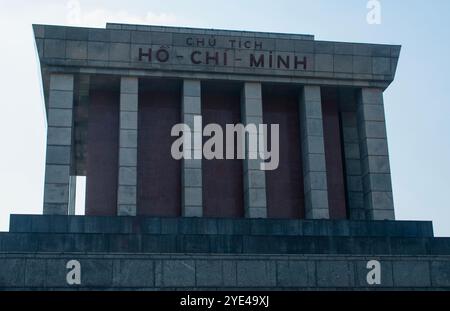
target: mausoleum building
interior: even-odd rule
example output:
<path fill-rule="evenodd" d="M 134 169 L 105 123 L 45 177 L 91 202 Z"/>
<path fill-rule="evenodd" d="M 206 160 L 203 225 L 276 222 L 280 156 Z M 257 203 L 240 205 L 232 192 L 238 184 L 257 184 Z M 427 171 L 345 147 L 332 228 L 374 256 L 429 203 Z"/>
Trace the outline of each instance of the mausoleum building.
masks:
<path fill-rule="evenodd" d="M 450 289 L 450 239 L 434 237 L 431 222 L 396 221 L 394 207 L 384 105 L 403 104 L 384 102 L 383 93 L 394 80 L 401 46 L 393 45 L 320 41 L 309 35 L 114 24 L 107 24 L 105 29 L 33 25 L 41 72 L 48 129 L 43 216 L 11 216 L 11 233 L 0 234 L 0 287 L 53 289 L 75 287 L 66 283 L 67 261 L 79 260 L 84 278 L 75 288 L 90 289 L 397 289 Z M 279 163 L 275 170 L 261 170 L 261 160 L 249 157 L 254 150 L 247 150 L 244 159 L 174 159 L 171 150 L 176 137 L 170 134 L 174 125 L 184 123 L 197 132 L 193 120 L 201 116 L 203 124 L 279 125 Z M 76 181 L 79 176 L 86 176 L 85 216 L 75 216 Z M 381 284 L 367 283 L 368 261 L 381 262 Z M 189 146 L 195 154 L 197 145 Z"/>

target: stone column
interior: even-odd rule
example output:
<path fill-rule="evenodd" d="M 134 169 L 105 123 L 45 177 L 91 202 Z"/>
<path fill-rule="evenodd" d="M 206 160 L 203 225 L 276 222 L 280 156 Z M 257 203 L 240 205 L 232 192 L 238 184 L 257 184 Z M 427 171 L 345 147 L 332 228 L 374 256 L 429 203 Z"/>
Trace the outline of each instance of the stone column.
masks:
<path fill-rule="evenodd" d="M 258 149 L 253 150 L 248 141 L 248 135 L 246 135 L 246 141 L 245 145 L 246 149 L 244 164 L 244 196 L 245 214 L 247 218 L 267 218 L 267 208 L 266 191 L 265 172 L 260 169 L 261 160 L 258 154 Z M 259 131 L 259 125 L 263 123 L 262 92 L 261 83 L 245 82 L 243 89 L 241 103 L 241 115 L 242 121 L 245 126 L 249 124 L 255 124 Z M 264 138 L 260 133 L 259 138 Z"/>
<path fill-rule="evenodd" d="M 303 170 L 306 217 L 308 219 L 329 219 L 329 214 L 326 167 L 324 143 L 321 96 L 321 91 L 319 86 L 305 86 L 301 95 L 300 102 L 300 121 Z"/>
<path fill-rule="evenodd" d="M 138 78 L 132 77 L 122 77 L 120 88 L 120 122 L 119 145 L 119 168 L 117 206 L 117 212 L 119 216 L 135 216 L 137 212 L 136 203 L 137 205 L 137 150 L 138 120 Z"/>
<path fill-rule="evenodd" d="M 76 215 L 76 200 L 77 182 L 78 176 L 86 176 L 86 160 L 87 152 L 86 152 L 88 136 L 88 118 L 90 95 L 90 75 L 86 74 L 79 74 L 76 76 L 75 83 L 73 117 L 74 118 L 73 127 L 72 156 L 71 173 L 69 185 L 69 215 Z M 82 202 L 84 206 L 86 202 Z"/>
<path fill-rule="evenodd" d="M 366 220 L 366 211 L 364 205 L 364 198 L 362 178 L 361 174 L 362 170 L 361 166 L 359 138 L 357 122 L 357 116 L 355 111 L 346 111 L 342 113 L 343 143 L 344 144 L 346 185 L 348 209 L 349 213 L 349 219 L 354 220 Z"/>
<path fill-rule="evenodd" d="M 46 165 L 44 195 L 44 204 L 43 213 L 49 215 L 68 215 L 69 201 L 69 181 L 71 161 L 72 145 L 73 111 L 74 85 L 74 76 L 66 74 L 52 74 L 50 77 L 50 84 L 47 116 L 48 120 Z"/>
<path fill-rule="evenodd" d="M 182 122 L 190 127 L 192 133 L 191 150 L 192 159 L 184 159 L 182 166 L 182 213 L 183 217 L 203 217 L 203 207 L 202 172 L 202 157 L 194 158 L 195 154 L 199 155 L 199 152 L 202 152 L 202 143 L 194 141 L 194 137 L 196 133 L 201 135 L 202 128 L 194 128 L 194 117 L 201 116 L 201 80 L 184 80 L 183 83 L 182 108 Z"/>
<path fill-rule="evenodd" d="M 358 102 L 357 113 L 360 144 L 360 148 L 365 206 L 368 212 L 369 219 L 378 220 L 394 220 L 395 218 L 392 189 L 389 158 L 385 119 L 383 97 L 383 91 L 380 89 L 362 88 L 358 95 Z"/>

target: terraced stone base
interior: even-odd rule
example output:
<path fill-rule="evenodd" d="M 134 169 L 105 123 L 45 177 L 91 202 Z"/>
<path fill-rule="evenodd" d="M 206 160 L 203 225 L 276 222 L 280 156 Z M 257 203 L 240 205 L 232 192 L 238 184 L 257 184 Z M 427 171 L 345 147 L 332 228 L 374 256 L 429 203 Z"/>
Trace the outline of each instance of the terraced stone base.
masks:
<path fill-rule="evenodd" d="M 54 216 L 11 216 L 10 233 L 0 233 L 0 289 L 11 290 L 338 290 L 450 290 L 450 238 L 433 238 L 432 224 L 428 222 L 397 222 L 391 221 L 365 222 L 343 221 L 268 220 L 260 219 L 249 220 L 192 218 L 99 217 Z M 369 284 L 367 277 L 374 267 L 367 264 L 374 260 L 380 263 L 381 284 Z M 81 284 L 70 285 L 66 278 L 74 268 L 67 263 L 74 261 L 80 265 Z"/>

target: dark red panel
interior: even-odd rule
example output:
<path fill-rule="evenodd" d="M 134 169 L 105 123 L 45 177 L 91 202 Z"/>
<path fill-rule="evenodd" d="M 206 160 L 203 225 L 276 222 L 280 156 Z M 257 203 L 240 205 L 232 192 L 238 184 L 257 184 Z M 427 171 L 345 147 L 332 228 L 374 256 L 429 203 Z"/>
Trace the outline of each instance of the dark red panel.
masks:
<path fill-rule="evenodd" d="M 138 215 L 176 217 L 181 216 L 181 161 L 174 160 L 171 155 L 171 146 L 175 138 L 171 137 L 171 130 L 174 125 L 180 123 L 181 113 L 181 96 L 179 84 L 175 81 L 164 81 L 148 80 L 140 83 L 139 108 L 138 161 L 138 204 L 137 211 Z"/>
<path fill-rule="evenodd" d="M 287 218 L 292 219 L 305 218 L 303 180 L 303 175 L 301 157 L 298 92 L 294 89 L 288 88 L 283 86 L 268 86 L 263 88 L 263 109 L 264 123 L 269 124 L 279 124 L 280 128 L 280 161 L 278 169 L 266 172 L 267 205 L 269 218 Z"/>
<path fill-rule="evenodd" d="M 328 195 L 330 214 L 330 219 L 347 219 L 344 173 L 342 152 L 340 119 L 337 89 L 325 89 L 322 93 L 322 103 L 323 121 L 324 139 L 327 174 Z"/>
<path fill-rule="evenodd" d="M 203 160 L 203 186 L 204 216 L 209 217 L 244 217 L 243 192 L 243 164 L 242 160 Z M 211 123 L 220 124 L 224 130 L 226 124 L 236 124 L 241 122 L 240 109 L 240 86 L 214 83 L 202 83 L 202 113 L 204 126 Z"/>
<path fill-rule="evenodd" d="M 88 130 L 87 155 L 86 203 L 85 215 L 111 216 L 116 215 L 117 205 L 118 162 L 119 108 L 119 93 L 112 91 L 97 91 L 91 90 L 90 95 Z"/>

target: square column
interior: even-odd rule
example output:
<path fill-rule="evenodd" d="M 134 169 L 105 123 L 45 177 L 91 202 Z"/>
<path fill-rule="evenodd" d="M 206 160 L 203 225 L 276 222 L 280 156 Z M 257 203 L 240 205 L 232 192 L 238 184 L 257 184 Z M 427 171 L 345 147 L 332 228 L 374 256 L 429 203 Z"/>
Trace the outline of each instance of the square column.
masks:
<path fill-rule="evenodd" d="M 192 134 L 190 148 L 191 159 L 183 159 L 182 168 L 182 217 L 203 217 L 203 211 L 202 166 L 202 142 L 195 141 L 194 136 L 199 134 L 202 135 L 202 128 L 194 128 L 194 117 L 201 117 L 201 80 L 183 80 L 182 108 L 182 122 L 190 127 Z"/>
<path fill-rule="evenodd" d="M 66 74 L 52 74 L 50 77 L 50 83 L 47 118 L 48 118 L 47 139 L 46 169 L 45 174 L 44 201 L 43 213 L 47 215 L 68 215 L 69 211 L 69 180 L 72 155 L 72 139 L 73 117 L 74 85 L 74 76 Z"/>
<path fill-rule="evenodd" d="M 355 111 L 347 111 L 342 113 L 342 119 L 341 117 L 345 158 L 345 160 L 346 191 L 349 216 L 350 220 L 366 220 L 366 210 L 364 204 L 364 198 L 363 185 L 361 173 L 362 172 L 361 163 L 360 150 L 357 115 Z"/>
<path fill-rule="evenodd" d="M 368 213 L 368 218 L 375 220 L 395 220 L 389 157 L 384 109 L 383 92 L 381 89 L 362 88 L 358 95 L 358 101 L 357 114 L 360 144 L 360 149 L 363 184 L 365 206 Z"/>
<path fill-rule="evenodd" d="M 265 177 L 265 171 L 261 170 L 260 165 L 262 161 L 258 154 L 258 147 L 254 151 L 248 140 L 249 136 L 246 132 L 245 139 L 246 154 L 243 165 L 244 171 L 244 198 L 245 214 L 247 218 L 267 218 L 266 182 Z M 259 125 L 263 123 L 262 90 L 261 83 L 245 82 L 243 88 L 241 104 L 241 115 L 242 121 L 245 126 L 249 124 L 255 124 L 259 132 Z M 259 139 L 264 138 L 263 134 L 258 132 Z"/>
<path fill-rule="evenodd" d="M 304 186 L 305 201 L 306 219 L 329 219 L 328 191 L 324 142 L 322 113 L 321 90 L 319 86 L 304 86 L 300 99 L 300 118 L 302 155 Z"/>
<path fill-rule="evenodd" d="M 138 78 L 132 77 L 122 77 L 120 89 L 120 122 L 119 145 L 119 170 L 118 179 L 117 214 L 120 216 L 136 216 L 137 212 L 137 155 L 138 115 Z"/>

